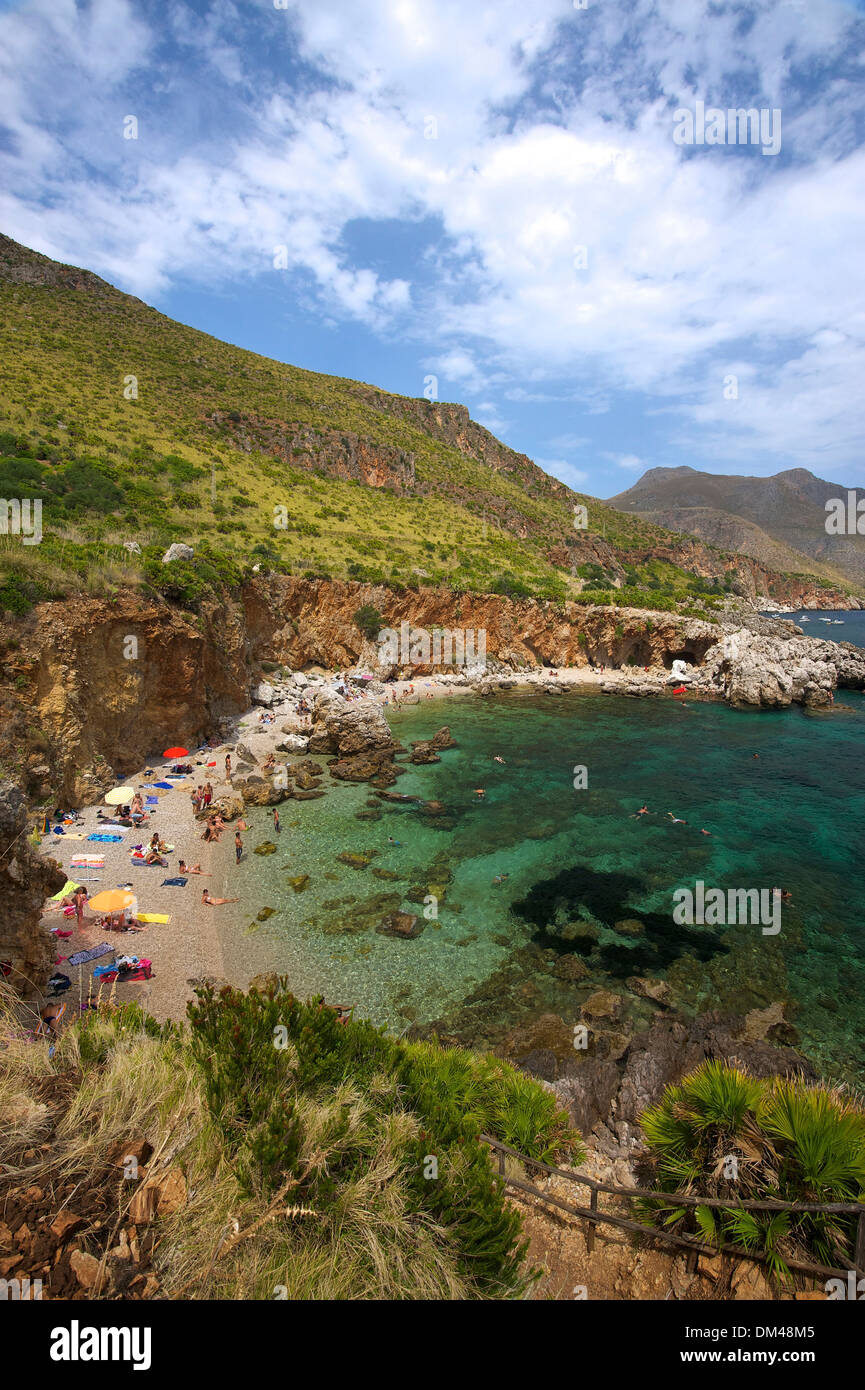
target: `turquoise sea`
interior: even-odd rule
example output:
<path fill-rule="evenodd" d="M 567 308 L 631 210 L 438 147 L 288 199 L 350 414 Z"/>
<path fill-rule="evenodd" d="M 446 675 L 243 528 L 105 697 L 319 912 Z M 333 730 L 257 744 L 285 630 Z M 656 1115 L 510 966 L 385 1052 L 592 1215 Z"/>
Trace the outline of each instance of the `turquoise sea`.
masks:
<path fill-rule="evenodd" d="M 865 1072 L 865 865 L 865 697 L 842 691 L 832 711 L 737 712 L 721 704 L 606 696 L 587 689 L 564 697 L 510 693 L 490 698 L 454 697 L 389 712 L 394 733 L 407 746 L 447 723 L 458 744 L 433 765 L 409 767 L 392 790 L 444 803 L 446 814 L 432 817 L 417 804 L 387 805 L 364 786 L 332 785 L 321 800 L 285 804 L 278 854 L 250 857 L 240 873 L 246 907 L 277 909 L 266 923 L 249 922 L 250 949 L 290 976 L 297 993 L 319 992 L 396 1031 L 432 1023 L 467 1042 L 491 1046 L 509 1029 L 550 1011 L 574 1024 L 583 1000 L 600 987 L 625 996 L 625 1033 L 650 1019 L 656 1007 L 626 984 L 632 976 L 666 979 L 676 1007 L 690 1014 L 715 1008 L 738 1013 L 784 1001 L 787 1031 L 828 1075 L 859 1083 Z M 673 920 L 673 889 L 699 881 L 722 889 L 782 887 L 790 892 L 778 936 L 764 935 L 759 926 L 677 926 Z M 395 939 L 375 931 L 378 920 L 395 906 L 420 914 L 430 892 L 438 898 L 438 914 L 415 940 Z M 248 847 L 274 837 L 264 811 L 258 811 Z M 353 868 L 337 859 L 341 852 L 375 852 L 366 868 Z M 287 879 L 308 873 L 310 886 L 296 894 Z M 587 967 L 583 979 L 567 978 L 575 956 Z M 574 787 L 576 767 L 586 768 L 586 787 Z M 633 818 L 644 803 L 651 814 Z"/>

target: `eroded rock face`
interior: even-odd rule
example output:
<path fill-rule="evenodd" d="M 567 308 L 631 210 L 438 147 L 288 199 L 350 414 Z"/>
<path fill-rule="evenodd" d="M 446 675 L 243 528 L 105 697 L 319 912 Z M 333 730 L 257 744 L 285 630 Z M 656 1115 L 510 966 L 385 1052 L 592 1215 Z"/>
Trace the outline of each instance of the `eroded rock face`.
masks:
<path fill-rule="evenodd" d="M 56 943 L 39 925 L 44 900 L 63 887 L 67 875 L 55 862 L 36 853 L 26 841 L 26 809 L 23 793 L 10 782 L 0 785 L 0 916 L 0 962 L 11 967 L 8 979 L 13 988 L 25 995 L 31 995 L 52 972 Z"/>
<path fill-rule="evenodd" d="M 556 1095 L 582 1133 L 588 1133 L 597 1125 L 605 1125 L 624 1141 L 636 1132 L 642 1112 L 658 1101 L 667 1085 L 676 1084 L 708 1059 L 724 1060 L 762 1078 L 779 1075 L 815 1080 L 818 1074 L 810 1062 L 792 1048 L 753 1038 L 754 1029 L 745 1019 L 710 1013 L 693 1020 L 671 1017 L 658 1017 L 649 1028 L 630 1039 L 618 1059 L 592 1057 L 591 1052 L 571 1052 L 567 1063 L 552 1084 Z"/>
<path fill-rule="evenodd" d="M 783 707 L 795 703 L 818 707 L 830 704 L 835 689 L 840 686 L 865 688 L 865 653 L 849 645 L 784 633 L 776 637 L 745 628 L 726 627 L 720 641 L 709 649 L 695 677 L 694 686 L 721 695 L 733 704 L 763 707 Z"/>

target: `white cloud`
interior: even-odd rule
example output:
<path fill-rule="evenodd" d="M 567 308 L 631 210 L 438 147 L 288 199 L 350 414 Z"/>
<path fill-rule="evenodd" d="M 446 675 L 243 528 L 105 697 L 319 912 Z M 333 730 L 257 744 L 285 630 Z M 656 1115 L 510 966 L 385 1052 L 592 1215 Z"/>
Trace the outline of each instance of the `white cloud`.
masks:
<path fill-rule="evenodd" d="M 0 15 L 2 118 L 8 130 L 0 211 L 6 231 L 53 256 L 86 264 L 145 297 L 180 279 L 219 285 L 269 271 L 277 245 L 314 289 L 320 312 L 439 345 L 429 367 L 462 392 L 517 402 L 572 399 L 575 413 L 604 414 L 623 391 L 637 397 L 682 446 L 715 458 L 844 463 L 863 427 L 861 246 L 865 241 L 865 153 L 855 142 L 861 99 L 851 73 L 857 12 L 835 0 L 799 8 L 774 0 L 710 11 L 687 0 L 608 0 L 580 13 L 555 0 L 502 0 L 494 6 L 466 6 L 462 0 L 365 0 L 362 25 L 346 0 L 320 0 L 281 11 L 216 2 L 203 15 L 174 0 L 163 24 L 126 0 L 26 0 L 20 10 Z M 672 109 L 700 97 L 721 105 L 779 105 L 784 113 L 784 160 L 718 147 L 685 153 L 672 142 Z M 353 220 L 431 219 L 443 230 L 415 275 L 361 263 L 346 249 L 345 230 Z M 162 100 L 179 99 L 184 122 L 174 130 L 158 100 L 143 110 L 141 140 L 125 143 L 117 133 L 136 79 L 160 50 Z M 232 105 L 216 134 L 196 124 L 204 64 Z M 291 81 L 256 63 L 253 37 L 287 59 L 296 33 L 306 70 Z M 731 370 L 741 376 L 738 401 L 724 400 L 718 383 Z M 167 61 L 159 46 L 168 34 L 181 45 Z M 506 424 L 487 398 L 485 420 Z M 582 446 L 551 442 L 555 453 Z M 423 138 L 431 116 L 437 139 Z"/>

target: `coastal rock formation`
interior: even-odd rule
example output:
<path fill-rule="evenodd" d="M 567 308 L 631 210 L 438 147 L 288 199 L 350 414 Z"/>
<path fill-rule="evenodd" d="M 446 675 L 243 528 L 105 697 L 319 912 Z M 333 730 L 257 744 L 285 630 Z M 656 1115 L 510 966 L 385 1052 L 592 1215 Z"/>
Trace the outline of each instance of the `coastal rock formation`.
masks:
<path fill-rule="evenodd" d="M 767 707 L 780 707 L 798 703 L 809 706 L 830 705 L 833 691 L 839 686 L 865 688 L 865 652 L 848 644 L 790 635 L 767 636 L 744 627 L 726 630 L 720 641 L 708 650 L 694 680 L 694 686 L 721 695 L 731 703 Z"/>
<path fill-rule="evenodd" d="M 754 1030 L 744 1018 L 724 1016 L 714 1011 L 692 1020 L 672 1016 L 656 1018 L 649 1028 L 630 1039 L 618 1059 L 594 1057 L 591 1052 L 564 1051 L 564 1036 L 555 1078 L 545 1077 L 572 1120 L 584 1134 L 605 1129 L 626 1145 L 633 1140 L 642 1111 L 659 1100 L 666 1086 L 677 1082 L 707 1059 L 723 1060 L 745 1068 L 757 1077 L 796 1075 L 814 1081 L 818 1075 L 809 1060 L 791 1048 L 753 1037 Z M 513 1059 L 525 1070 L 531 1071 L 531 1056 Z M 514 1056 L 512 1043 L 505 1055 Z"/>
<path fill-rule="evenodd" d="M 9 969 L 9 982 L 19 992 L 28 996 L 51 973 L 56 944 L 52 936 L 38 929 L 44 898 L 62 889 L 67 876 L 56 863 L 35 853 L 26 838 L 27 825 L 25 801 L 22 792 L 10 782 L 0 786 L 0 892 L 3 908 L 0 918 L 0 963 Z"/>

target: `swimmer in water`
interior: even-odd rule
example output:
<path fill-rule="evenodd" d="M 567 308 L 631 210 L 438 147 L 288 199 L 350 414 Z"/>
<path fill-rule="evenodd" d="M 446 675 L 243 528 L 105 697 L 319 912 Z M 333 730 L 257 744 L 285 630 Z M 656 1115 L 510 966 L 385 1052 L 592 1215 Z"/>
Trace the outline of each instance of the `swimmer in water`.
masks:
<path fill-rule="evenodd" d="M 668 815 L 674 823 L 688 824 L 684 819 L 675 817 L 672 813 L 668 811 Z"/>
<path fill-rule="evenodd" d="M 703 828 L 702 827 L 700 832 L 702 835 L 711 836 L 712 832 L 710 832 L 707 830 Z"/>
<path fill-rule="evenodd" d="M 389 836 L 388 839 L 390 844 L 400 846 L 402 842 L 400 842 Z"/>
<path fill-rule="evenodd" d="M 505 760 L 499 755 L 494 755 L 493 760 L 501 764 L 505 764 Z"/>
<path fill-rule="evenodd" d="M 478 798 L 478 799 L 482 799 L 485 795 L 485 788 L 477 788 L 473 790 Z"/>
<path fill-rule="evenodd" d="M 503 882 L 509 878 L 509 873 L 503 873 L 494 877 L 493 884 L 499 884 Z"/>

